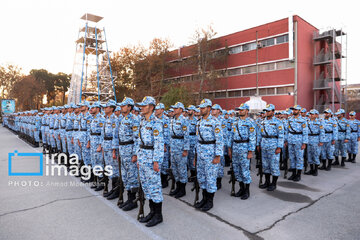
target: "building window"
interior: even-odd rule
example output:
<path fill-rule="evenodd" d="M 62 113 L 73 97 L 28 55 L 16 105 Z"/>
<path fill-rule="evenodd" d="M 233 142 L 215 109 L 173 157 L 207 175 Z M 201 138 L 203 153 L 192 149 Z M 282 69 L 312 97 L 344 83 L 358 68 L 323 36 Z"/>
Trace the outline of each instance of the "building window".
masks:
<path fill-rule="evenodd" d="M 248 51 L 256 49 L 257 46 L 256 43 L 249 43 L 244 45 L 243 46 L 243 51 Z"/>
<path fill-rule="evenodd" d="M 275 40 L 274 38 L 270 38 L 270 39 L 263 40 L 260 42 L 262 46 L 262 47 L 266 47 L 271 46 L 275 44 Z"/>
<path fill-rule="evenodd" d="M 277 90 L 277 95 L 290 94 L 288 93 L 294 92 L 294 87 L 292 86 L 288 86 L 290 87 L 278 87 Z"/>
<path fill-rule="evenodd" d="M 284 36 L 280 36 L 276 38 L 276 44 L 280 44 L 283 43 L 288 42 L 288 35 L 282 35 Z"/>
<path fill-rule="evenodd" d="M 274 95 L 275 93 L 275 88 L 267 88 L 267 95 Z"/>
<path fill-rule="evenodd" d="M 256 71 L 256 66 L 251 66 L 243 68 L 243 74 L 248 74 L 257 72 Z"/>
<path fill-rule="evenodd" d="M 285 61 L 281 62 L 277 62 L 276 65 L 276 69 L 279 69 L 277 70 L 282 69 L 293 68 L 294 66 L 294 64 L 292 62 L 288 61 Z"/>
<path fill-rule="evenodd" d="M 254 96 L 256 93 L 256 89 L 250 89 L 248 90 L 243 90 L 243 97 L 247 97 Z"/>
<path fill-rule="evenodd" d="M 223 92 L 215 92 L 215 98 L 226 98 L 226 92 L 225 91 Z"/>
<path fill-rule="evenodd" d="M 228 94 L 229 97 L 241 97 L 242 95 L 242 91 L 240 90 L 236 90 L 238 91 L 229 91 Z"/>
<path fill-rule="evenodd" d="M 269 64 L 265 64 L 259 65 L 259 72 L 270 71 L 275 69 L 275 63 L 267 63 Z"/>
<path fill-rule="evenodd" d="M 230 54 L 236 54 L 242 52 L 242 46 L 238 46 L 236 47 L 230 48 L 229 53 Z"/>
<path fill-rule="evenodd" d="M 267 95 L 267 91 L 266 90 L 268 89 L 265 88 L 261 88 L 263 89 L 259 89 L 259 95 L 263 96 L 266 95 Z"/>
<path fill-rule="evenodd" d="M 230 76 L 241 75 L 242 73 L 242 69 L 240 68 L 236 68 L 234 69 L 229 69 L 228 72 L 228 76 Z"/>

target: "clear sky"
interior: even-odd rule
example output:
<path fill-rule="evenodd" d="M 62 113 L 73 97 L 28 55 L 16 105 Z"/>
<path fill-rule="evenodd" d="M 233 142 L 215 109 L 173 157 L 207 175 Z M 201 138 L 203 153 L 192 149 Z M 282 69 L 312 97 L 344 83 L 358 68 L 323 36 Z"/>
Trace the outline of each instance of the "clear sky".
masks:
<path fill-rule="evenodd" d="M 130 0 L 126 1 L 116 0 L 57 0 L 1 0 L 0 5 L 1 37 L 0 52 L 0 64 L 12 63 L 22 67 L 25 74 L 32 69 L 44 68 L 54 73 L 60 72 L 71 73 L 75 51 L 75 42 L 81 22 L 80 17 L 87 12 L 103 16 L 102 24 L 105 26 L 110 50 L 116 51 L 121 47 L 140 43 L 146 45 L 155 37 L 168 38 L 178 47 L 188 44 L 195 30 L 200 27 L 207 27 L 210 23 L 220 36 L 242 30 L 293 15 L 298 15 L 319 29 L 331 27 L 342 28 L 348 33 L 348 83 L 360 83 L 357 71 L 357 53 L 360 54 L 357 42 L 360 38 L 357 1 L 344 0 L 340 1 L 329 0 L 325 1 L 306 0 L 300 1 L 268 1 L 258 0 L 254 1 L 230 0 L 215 1 L 211 0 L 183 0 L 179 1 L 163 0 Z"/>

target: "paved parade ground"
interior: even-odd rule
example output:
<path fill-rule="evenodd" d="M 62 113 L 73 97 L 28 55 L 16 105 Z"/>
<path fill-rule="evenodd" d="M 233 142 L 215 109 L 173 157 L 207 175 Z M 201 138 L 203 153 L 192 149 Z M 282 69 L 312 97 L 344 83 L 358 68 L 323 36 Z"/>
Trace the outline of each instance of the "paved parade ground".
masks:
<path fill-rule="evenodd" d="M 319 177 L 303 176 L 299 183 L 279 178 L 277 191 L 268 192 L 257 187 L 259 181 L 253 161 L 252 170 L 251 197 L 245 201 L 230 196 L 229 176 L 224 176 L 222 189 L 217 192 L 214 199 L 214 208 L 206 213 L 196 210 L 191 206 L 195 195 L 190 189 L 193 184 L 187 184 L 187 195 L 179 200 L 168 196 L 169 187 L 163 190 L 164 196 L 163 210 L 164 222 L 152 228 L 147 228 L 136 220 L 138 208 L 126 213 L 116 206 L 117 200 L 109 201 L 102 197 L 101 193 L 95 192 L 86 185 L 80 184 L 80 179 L 69 176 L 8 176 L 8 154 L 16 150 L 20 153 L 41 153 L 41 148 L 33 148 L 7 129 L 0 126 L 0 179 L 0 239 L 19 239 L 23 240 L 42 239 L 201 239 L 309 239 L 360 239 L 360 158 L 355 164 L 347 162 L 345 168 L 333 167 L 331 172 L 319 171 Z M 17 167 L 31 169 L 33 160 L 17 162 Z M 148 213 L 148 201 L 144 213 Z"/>

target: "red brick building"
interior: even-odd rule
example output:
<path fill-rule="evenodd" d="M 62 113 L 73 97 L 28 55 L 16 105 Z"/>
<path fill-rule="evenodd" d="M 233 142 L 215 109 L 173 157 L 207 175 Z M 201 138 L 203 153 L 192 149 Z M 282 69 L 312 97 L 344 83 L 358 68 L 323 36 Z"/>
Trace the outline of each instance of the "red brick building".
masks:
<path fill-rule="evenodd" d="M 215 103 L 219 104 L 226 109 L 232 109 L 249 100 L 251 96 L 256 95 L 256 86 L 258 81 L 258 91 L 263 100 L 276 106 L 277 111 L 296 104 L 298 104 L 310 110 L 315 105 L 325 105 L 316 108 L 323 108 L 329 106 L 329 100 L 325 100 L 329 92 L 325 88 L 315 89 L 314 82 L 321 74 L 321 70 L 314 63 L 315 56 L 320 53 L 321 43 L 315 40 L 314 36 L 318 36 L 318 29 L 297 15 L 217 38 L 220 45 L 215 51 L 227 48 L 229 53 L 225 65 L 218 66 L 217 70 L 226 72 L 217 79 L 217 88 L 208 93 Z M 197 72 L 190 68 L 184 67 L 172 72 L 165 82 L 191 82 L 196 81 Z M 172 51 L 174 57 L 170 61 L 179 61 L 190 57 L 191 48 L 195 46 L 188 46 Z M 313 94 L 317 90 L 319 94 Z"/>

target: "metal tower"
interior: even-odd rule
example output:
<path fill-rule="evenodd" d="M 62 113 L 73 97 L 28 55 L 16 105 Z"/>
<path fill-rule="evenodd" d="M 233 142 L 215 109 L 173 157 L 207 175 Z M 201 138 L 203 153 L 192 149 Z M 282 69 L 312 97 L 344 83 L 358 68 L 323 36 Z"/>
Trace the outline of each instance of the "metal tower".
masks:
<path fill-rule="evenodd" d="M 346 109 L 347 81 L 347 60 L 346 56 L 347 48 L 347 34 L 342 30 L 331 29 L 321 33 L 315 30 L 313 39 L 314 41 L 314 51 L 315 55 L 313 64 L 315 68 L 315 78 L 313 87 L 314 91 L 314 107 L 321 112 L 328 107 L 334 111 L 338 108 L 341 107 Z M 316 49 L 318 45 L 320 47 L 320 51 Z"/>
<path fill-rule="evenodd" d="M 111 99 L 116 100 L 114 83 L 114 79 L 111 67 L 107 41 L 106 39 L 105 28 L 101 29 L 95 25 L 104 18 L 102 17 L 87 13 L 80 18 L 85 21 L 84 26 L 79 29 L 78 39 L 76 41 L 76 50 L 68 99 L 68 103 L 78 103 L 84 100 L 91 101 L 98 101 L 105 102 Z"/>

